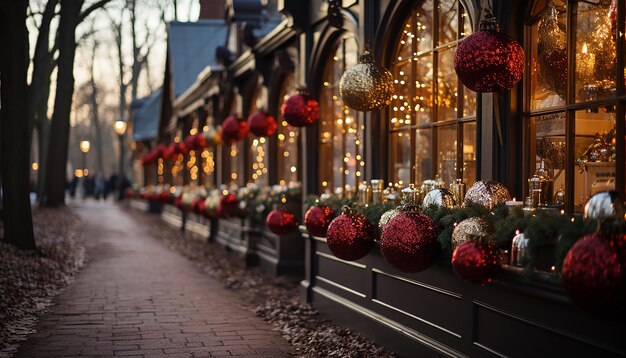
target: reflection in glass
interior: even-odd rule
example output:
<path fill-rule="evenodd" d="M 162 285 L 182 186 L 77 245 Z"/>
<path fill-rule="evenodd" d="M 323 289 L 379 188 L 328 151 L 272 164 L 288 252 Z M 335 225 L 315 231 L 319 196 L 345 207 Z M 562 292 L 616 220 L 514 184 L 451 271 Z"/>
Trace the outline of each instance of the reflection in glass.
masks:
<path fill-rule="evenodd" d="M 363 168 L 365 164 L 363 156 L 363 134 L 364 126 L 356 111 L 349 108 L 343 104 L 339 91 L 339 84 L 341 77 L 347 68 L 354 66 L 358 63 L 358 45 L 354 37 L 349 37 L 340 40 L 334 55 L 327 63 L 323 73 L 322 86 L 320 93 L 320 161 L 319 165 L 320 173 L 320 190 L 324 191 L 340 187 L 356 188 L 358 182 L 363 175 Z"/>
<path fill-rule="evenodd" d="M 277 179 L 279 184 L 285 185 L 289 182 L 298 182 L 298 147 L 300 132 L 299 128 L 293 127 L 286 122 L 279 113 L 277 120 L 278 124 L 277 137 Z M 280 108 L 285 100 L 296 92 L 296 82 L 294 76 L 290 75 L 285 80 L 281 89 L 280 96 L 280 102 L 278 108 Z M 268 168 L 264 167 L 256 170 L 263 174 L 268 173 Z"/>
<path fill-rule="evenodd" d="M 446 182 L 450 183 L 465 171 L 457 169 L 468 164 L 474 169 L 476 164 L 465 160 L 465 156 L 456 156 L 457 141 L 461 139 L 471 148 L 475 148 L 476 138 L 475 124 L 460 127 L 463 133 L 458 133 L 456 121 L 461 118 L 473 119 L 476 114 L 476 94 L 461 86 L 454 70 L 454 56 L 457 40 L 470 34 L 472 27 L 464 8 L 459 1 L 447 0 L 431 1 L 422 1 L 404 25 L 397 44 L 394 60 L 390 66 L 394 81 L 394 95 L 388 110 L 388 117 L 391 140 L 391 181 L 413 181 L 419 183 L 436 175 L 445 177 Z M 441 128 L 433 128 L 436 122 L 451 121 Z M 434 28 L 435 18 L 439 28 Z M 464 133 L 464 128 L 468 128 L 468 133 Z M 475 168 L 470 175 L 475 176 Z M 437 44 L 432 43 L 437 38 Z M 438 135 L 433 135 L 435 129 Z"/>
<path fill-rule="evenodd" d="M 438 133 L 438 156 L 439 160 L 438 165 L 438 177 L 443 180 L 446 185 L 453 183 L 457 176 L 456 157 L 457 135 L 456 125 L 441 126 L 437 129 Z"/>
<path fill-rule="evenodd" d="M 615 19 L 616 13 L 610 6 L 610 2 L 606 1 L 595 4 L 588 2 L 579 2 L 577 6 L 576 21 L 576 101 L 588 101 L 615 96 L 616 58 L 615 27 L 611 15 L 611 10 Z"/>

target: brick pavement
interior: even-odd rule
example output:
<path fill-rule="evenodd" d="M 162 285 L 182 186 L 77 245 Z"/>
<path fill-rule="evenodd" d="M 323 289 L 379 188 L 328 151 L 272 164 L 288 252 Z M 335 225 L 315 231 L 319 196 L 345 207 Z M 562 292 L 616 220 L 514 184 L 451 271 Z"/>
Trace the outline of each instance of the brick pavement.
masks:
<path fill-rule="evenodd" d="M 150 237 L 145 228 L 138 225 L 113 204 L 88 201 L 77 210 L 85 220 L 86 240 L 88 263 L 75 280 L 57 299 L 55 305 L 37 326 L 37 333 L 30 336 L 17 353 L 17 357 L 123 356 L 128 357 L 203 357 L 226 356 L 257 357 L 290 357 L 290 345 L 271 327 L 242 306 L 240 299 L 217 281 L 203 274 L 189 261 Z"/>

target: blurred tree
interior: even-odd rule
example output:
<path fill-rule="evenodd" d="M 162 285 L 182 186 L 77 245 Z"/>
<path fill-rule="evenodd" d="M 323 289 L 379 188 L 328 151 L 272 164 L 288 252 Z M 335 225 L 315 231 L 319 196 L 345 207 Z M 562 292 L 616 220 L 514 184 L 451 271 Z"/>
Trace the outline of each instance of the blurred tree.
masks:
<path fill-rule="evenodd" d="M 77 26 L 94 11 L 104 6 L 109 0 L 101 0 L 94 3 L 81 12 L 84 0 L 60 0 L 61 6 L 57 45 L 59 52 L 58 60 L 57 83 L 54 106 L 54 112 L 51 123 L 44 192 L 42 204 L 48 206 L 55 206 L 64 205 L 65 201 L 66 171 L 70 124 L 70 113 L 72 105 L 74 86 L 74 77 L 73 73 L 74 61 L 77 43 L 75 34 Z"/>
<path fill-rule="evenodd" d="M 27 71 L 29 62 L 28 53 L 28 32 L 26 26 L 26 12 L 28 4 L 27 0 L 0 1 L 0 35 L 2 47 L 11 51 L 4 51 L 0 57 L 0 87 L 1 114 L 2 118 L 1 125 L 1 162 L 3 198 L 3 207 L 8 209 L 3 211 L 4 235 L 5 241 L 23 249 L 36 249 L 34 238 L 31 212 L 29 183 L 30 165 L 30 139 L 29 124 L 27 120 L 28 103 Z"/>

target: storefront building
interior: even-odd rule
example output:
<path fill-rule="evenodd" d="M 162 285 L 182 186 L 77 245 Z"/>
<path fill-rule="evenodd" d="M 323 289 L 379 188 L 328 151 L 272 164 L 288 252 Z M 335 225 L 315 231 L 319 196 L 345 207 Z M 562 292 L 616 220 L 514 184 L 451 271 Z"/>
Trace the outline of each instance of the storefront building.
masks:
<path fill-rule="evenodd" d="M 360 331 L 404 356 L 485 356 L 516 357 L 560 355 L 589 356 L 625 356 L 624 321 L 617 311 L 611 318 L 577 309 L 560 280 L 561 261 L 549 259 L 525 270 L 511 261 L 511 236 L 502 253 L 507 257 L 498 275 L 485 286 L 468 284 L 458 278 L 450 263 L 453 247 L 442 247 L 432 267 L 411 274 L 393 267 L 376 244 L 364 257 L 349 261 L 336 256 L 325 237 L 311 235 L 304 225 L 286 235 L 276 235 L 264 222 L 272 206 L 288 208 L 302 224 L 312 196 L 323 202 L 329 198 L 363 201 L 358 188 L 383 184 L 388 193 L 413 185 L 449 189 L 452 183 L 470 188 L 478 181 L 496 180 L 508 190 L 507 206 L 526 209 L 541 220 L 543 211 L 580 221 L 587 201 L 598 192 L 613 191 L 617 219 L 626 189 L 626 102 L 624 74 L 624 24 L 626 5 L 618 1 L 537 0 L 533 1 L 409 0 L 389 1 L 283 1 L 251 10 L 235 0 L 227 2 L 226 27 L 230 29 L 223 45 L 215 48 L 216 65 L 199 73 L 198 79 L 172 101 L 168 127 L 162 124 L 159 141 L 167 147 L 204 132 L 202 145 L 189 139 L 187 148 L 166 161 L 162 182 L 172 194 L 191 186 L 194 198 L 181 198 L 180 206 L 201 207 L 202 214 L 189 214 L 187 219 L 206 226 L 207 237 L 241 254 L 248 266 L 260 264 L 269 274 L 304 274 L 301 297 L 334 320 Z M 479 31 L 485 8 L 490 8 L 503 31 L 523 46 L 523 77 L 507 92 L 478 94 L 465 86 L 455 72 L 455 51 L 466 38 Z M 340 82 L 345 72 L 357 64 L 365 48 L 372 53 L 375 63 L 389 70 L 394 84 L 390 102 L 382 109 L 363 113 L 343 103 Z M 282 107 L 303 88 L 319 103 L 317 122 L 300 128 L 287 122 Z M 554 257 L 562 233 L 556 232 L 554 241 L 535 249 Z M 250 129 L 253 115 L 264 125 L 257 134 L 238 131 L 246 119 Z M 172 204 L 166 211 L 173 215 L 177 211 Z M 212 138 L 221 129 L 220 141 Z"/>

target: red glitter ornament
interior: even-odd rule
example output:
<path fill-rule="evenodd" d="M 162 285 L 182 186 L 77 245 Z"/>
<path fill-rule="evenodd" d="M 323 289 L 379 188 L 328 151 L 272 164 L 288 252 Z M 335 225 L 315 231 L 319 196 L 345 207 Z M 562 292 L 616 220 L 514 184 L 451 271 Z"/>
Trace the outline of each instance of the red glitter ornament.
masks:
<path fill-rule="evenodd" d="M 229 193 L 221 196 L 220 198 L 217 212 L 219 216 L 224 218 L 236 216 L 238 211 L 238 206 L 236 197 L 233 193 Z"/>
<path fill-rule="evenodd" d="M 206 214 L 206 210 L 205 199 L 197 199 L 199 200 L 196 204 L 194 208 L 195 213 L 200 215 L 205 216 Z"/>
<path fill-rule="evenodd" d="M 405 272 L 418 272 L 427 269 L 434 261 L 437 251 L 437 244 L 436 239 L 437 231 L 434 222 L 428 217 L 422 214 L 415 212 L 409 212 L 400 214 L 389 221 L 384 227 L 380 241 L 380 248 L 384 258 L 389 264 L 398 269 Z"/>
<path fill-rule="evenodd" d="M 454 251 L 452 257 L 452 263 L 454 270 L 458 277 L 467 282 L 474 284 L 484 285 L 491 282 L 493 278 L 501 268 L 501 257 L 496 247 L 488 242 L 478 239 L 479 240 L 467 241 L 458 246 Z"/>
<path fill-rule="evenodd" d="M 319 119 L 319 106 L 318 102 L 303 91 L 299 93 L 291 96 L 285 101 L 281 107 L 281 113 L 286 122 L 295 127 L 303 127 L 311 125 Z"/>
<path fill-rule="evenodd" d="M 456 50 L 454 61 L 455 70 L 459 78 L 464 85 L 475 92 L 505 92 L 511 89 L 521 79 L 524 68 L 524 51 L 520 44 L 510 36 L 499 31 L 498 24 L 489 12 L 481 24 L 481 30 L 469 36 L 461 41 Z"/>
<path fill-rule="evenodd" d="M 230 145 L 238 141 L 244 139 L 248 132 L 247 122 L 240 118 L 233 116 L 229 116 L 222 124 L 222 136 L 224 143 Z"/>
<path fill-rule="evenodd" d="M 278 235 L 286 235 L 288 234 L 298 227 L 298 223 L 296 219 L 294 214 L 284 208 L 279 210 L 272 210 L 268 215 L 266 219 L 266 224 L 270 230 L 272 232 Z"/>
<path fill-rule="evenodd" d="M 357 260 L 367 255 L 374 242 L 373 227 L 364 216 L 356 212 L 351 211 L 347 211 L 333 220 L 330 224 L 327 231 L 327 244 L 332 253 L 337 257 L 344 260 Z"/>
<path fill-rule="evenodd" d="M 272 135 L 276 132 L 277 128 L 277 124 L 275 118 L 267 112 L 261 110 L 257 111 L 248 117 L 248 123 L 249 131 L 256 136 L 261 137 L 267 137 Z"/>
<path fill-rule="evenodd" d="M 304 220 L 305 225 L 309 233 L 312 235 L 320 237 L 325 237 L 329 226 L 334 216 L 333 210 L 327 206 L 321 205 L 319 206 L 313 206 L 306 212 Z"/>
<path fill-rule="evenodd" d="M 597 234 L 592 234 L 584 237 L 575 244 L 567 254 L 563 263 L 562 274 L 563 285 L 571 301 L 578 306 L 588 311 L 599 313 L 607 313 L 611 310 L 619 307 L 623 303 L 626 265 L 624 261 L 626 244 L 626 235 L 622 234 L 609 237 L 603 237 Z"/>

